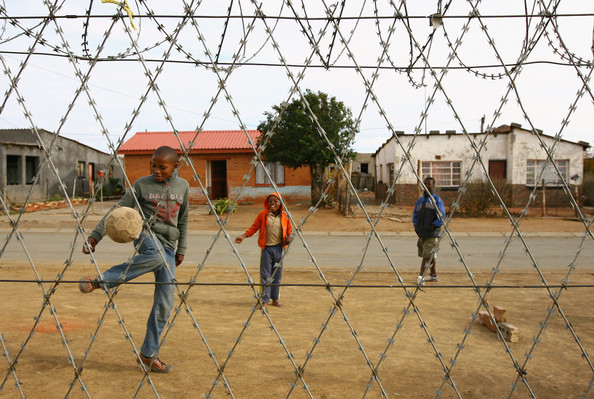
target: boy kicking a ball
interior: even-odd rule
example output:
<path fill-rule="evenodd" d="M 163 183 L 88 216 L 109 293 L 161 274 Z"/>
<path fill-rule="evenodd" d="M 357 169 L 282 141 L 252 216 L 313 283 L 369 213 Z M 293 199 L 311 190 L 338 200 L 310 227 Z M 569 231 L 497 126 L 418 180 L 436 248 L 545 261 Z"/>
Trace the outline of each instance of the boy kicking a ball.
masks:
<path fill-rule="evenodd" d="M 84 293 L 89 293 L 99 288 L 108 289 L 152 271 L 156 282 L 152 307 L 147 323 L 146 333 L 138 361 L 155 372 L 171 372 L 173 367 L 158 359 L 159 340 L 174 304 L 174 287 L 172 283 L 175 279 L 177 267 L 183 262 L 187 244 L 189 185 L 187 181 L 174 174 L 179 165 L 177 150 L 167 146 L 163 146 L 154 151 L 150 164 L 151 174 L 137 180 L 118 202 L 117 206 L 135 207 L 137 204 L 134 198 L 135 194 L 145 219 L 151 221 L 150 231 L 144 229 L 139 238 L 133 241 L 138 253 L 132 261 L 113 266 L 100 276 L 86 276 L 79 282 L 79 290 Z M 87 254 L 94 252 L 97 245 L 104 236 L 106 215 L 97 225 L 88 238 L 88 244 L 83 245 L 83 252 Z"/>

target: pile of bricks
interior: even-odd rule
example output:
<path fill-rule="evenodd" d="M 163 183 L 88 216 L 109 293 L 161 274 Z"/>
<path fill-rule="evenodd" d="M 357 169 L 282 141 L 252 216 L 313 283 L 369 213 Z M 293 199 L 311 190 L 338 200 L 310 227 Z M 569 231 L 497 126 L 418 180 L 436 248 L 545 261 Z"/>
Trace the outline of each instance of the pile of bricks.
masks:
<path fill-rule="evenodd" d="M 519 342 L 519 329 L 506 321 L 504 314 L 506 310 L 500 306 L 494 306 L 493 311 L 493 317 L 495 320 L 495 324 L 493 321 L 488 312 L 484 310 L 479 311 L 478 315 L 479 319 L 478 320 L 480 324 L 485 326 L 491 330 L 491 331 L 496 332 L 498 326 L 501 331 L 506 341 L 513 342 Z"/>

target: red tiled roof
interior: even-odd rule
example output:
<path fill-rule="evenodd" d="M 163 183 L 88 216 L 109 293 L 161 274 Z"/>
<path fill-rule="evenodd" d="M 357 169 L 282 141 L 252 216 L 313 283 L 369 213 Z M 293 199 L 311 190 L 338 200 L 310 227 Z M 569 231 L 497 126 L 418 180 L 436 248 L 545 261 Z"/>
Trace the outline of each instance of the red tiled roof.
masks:
<path fill-rule="evenodd" d="M 198 135 L 196 131 L 182 131 L 178 132 L 179 137 L 183 144 L 188 148 L 190 142 L 195 141 L 192 146 L 190 152 L 210 151 L 232 151 L 251 152 L 252 148 L 245 133 L 247 133 L 255 145 L 261 133 L 257 130 L 230 130 L 226 131 L 201 131 Z M 180 151 L 180 144 L 177 138 L 172 132 L 138 132 L 128 140 L 122 144 L 118 152 L 123 154 L 130 153 L 138 153 L 151 152 L 162 146 L 169 146 Z"/>

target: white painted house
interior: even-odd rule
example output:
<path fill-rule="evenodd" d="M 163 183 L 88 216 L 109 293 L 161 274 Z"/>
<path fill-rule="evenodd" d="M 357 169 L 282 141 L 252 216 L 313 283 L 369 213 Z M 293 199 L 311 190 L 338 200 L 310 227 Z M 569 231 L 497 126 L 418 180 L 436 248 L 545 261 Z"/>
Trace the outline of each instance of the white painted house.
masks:
<path fill-rule="evenodd" d="M 443 134 L 434 131 L 424 135 L 397 133 L 400 146 L 392 136 L 374 154 L 378 187 L 375 195 L 380 199 L 385 198 L 386 188 L 397 178 L 392 204 L 411 205 L 420 194 L 420 189 L 414 171 L 423 178 L 430 175 L 436 179 L 436 190 L 448 205 L 457 196 L 457 191 L 469 172 L 471 181 L 485 180 L 485 172 L 493 179 L 501 179 L 511 186 L 511 206 L 520 206 L 525 205 L 534 186 L 542 186 L 542 180 L 536 181 L 540 171 L 545 167 L 544 180 L 547 190 L 558 195 L 550 195 L 553 200 L 557 197 L 563 204 L 549 204 L 553 206 L 570 206 L 566 195 L 562 189 L 562 181 L 551 164 L 546 164 L 547 155 L 538 138 L 531 130 L 523 129 L 519 124 L 513 123 L 495 128 L 487 137 L 485 133 L 473 133 L 466 135 L 451 130 Z M 540 138 L 547 148 L 554 146 L 553 158 L 564 180 L 570 185 L 573 194 L 576 187 L 581 190 L 583 178 L 583 164 L 584 152 L 590 145 L 581 141 L 576 143 L 565 140 L 555 141 L 554 137 L 539 133 Z M 477 148 L 486 137 L 486 145 L 480 152 L 484 167 L 477 162 L 474 166 L 476 152 L 473 147 Z M 402 147 L 410 153 L 410 161 L 401 166 L 404 152 Z M 409 146 L 414 139 L 414 146 L 409 150 Z"/>

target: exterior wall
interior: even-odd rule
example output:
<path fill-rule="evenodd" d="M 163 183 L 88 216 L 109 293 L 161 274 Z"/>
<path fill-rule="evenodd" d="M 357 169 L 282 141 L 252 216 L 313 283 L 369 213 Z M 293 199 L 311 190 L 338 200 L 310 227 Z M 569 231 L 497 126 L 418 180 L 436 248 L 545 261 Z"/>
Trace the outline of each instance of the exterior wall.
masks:
<path fill-rule="evenodd" d="M 547 156 L 546 153 L 537 140 L 536 137 L 532 136 L 529 132 L 514 130 L 511 135 L 513 141 L 512 166 L 513 179 L 511 181 L 512 184 L 526 184 L 526 160 L 545 160 Z M 569 160 L 569 177 L 576 175 L 580 177 L 574 182 L 581 186 L 583 179 L 583 150 L 581 146 L 573 143 L 563 141 L 559 141 L 555 146 L 553 157 L 556 160 Z M 546 136 L 541 136 L 546 146 L 550 148 L 554 142 L 553 138 Z M 571 184 L 571 181 L 566 182 Z"/>
<path fill-rule="evenodd" d="M 548 207 L 571 208 L 572 206 L 568 196 L 563 188 L 559 187 L 546 187 L 543 193 L 542 187 L 536 187 L 535 196 L 530 204 L 530 208 L 542 208 L 544 198 L 544 205 Z M 511 206 L 516 207 L 525 207 L 534 188 L 519 184 L 521 185 L 511 185 L 512 195 L 512 202 Z M 569 184 L 569 188 L 575 199 L 576 188 L 581 193 L 581 186 Z"/>
<path fill-rule="evenodd" d="M 64 193 L 54 171 L 46 161 L 44 165 L 44 152 L 37 146 L 2 144 L 0 148 L 0 182 L 2 189 L 9 201 L 20 204 L 26 200 L 30 192 L 29 201 L 33 202 L 46 200 L 59 195 L 64 197 Z M 69 196 L 77 196 L 88 195 L 90 191 L 88 178 L 82 180 L 77 177 L 77 161 L 85 162 L 85 175 L 88 176 L 88 168 L 90 163 L 95 164 L 95 172 L 101 169 L 105 169 L 109 163 L 110 155 L 86 146 L 72 140 L 59 136 L 54 143 L 51 149 L 52 162 L 56 168 Z M 6 185 L 7 167 L 6 163 L 7 155 L 16 155 L 21 157 L 20 180 L 22 184 Z M 25 156 L 38 157 L 38 172 L 41 168 L 36 185 L 26 184 L 25 175 Z M 44 143 L 48 148 L 55 135 L 44 131 L 39 131 Z M 116 177 L 123 176 L 123 173 L 116 173 Z M 94 178 L 97 178 L 96 172 Z"/>
<path fill-rule="evenodd" d="M 375 159 L 371 153 L 358 153 L 356 157 L 352 162 L 351 169 L 351 179 L 354 187 L 360 190 L 365 189 L 372 191 L 375 191 Z M 362 169 L 361 164 L 367 164 L 368 167 L 367 172 L 363 172 Z"/>
<path fill-rule="evenodd" d="M 378 187 L 376 191 L 376 199 L 383 200 L 386 196 L 386 187 L 389 183 L 388 164 L 393 161 L 396 174 L 400 168 L 404 153 L 402 147 L 408 151 L 411 140 L 415 140 L 414 147 L 409 150 L 410 162 L 406 162 L 398 179 L 391 203 L 406 205 L 413 203 L 420 193 L 415 175 L 412 168 L 420 174 L 420 161 L 462 161 L 462 182 L 473 165 L 474 151 L 470 145 L 469 137 L 477 148 L 485 134 L 472 134 L 468 136 L 455 134 L 432 134 L 416 136 L 412 135 L 397 135 L 402 145 L 398 145 L 393 137 L 381 147 L 375 154 Z M 486 146 L 480 152 L 485 169 L 477 162 L 472 169 L 470 181 L 483 180 L 488 170 L 490 160 L 506 161 L 507 181 L 512 190 L 511 207 L 525 206 L 533 187 L 526 186 L 527 160 L 546 160 L 546 154 L 536 136 L 514 123 L 509 129 L 496 130 L 490 134 Z M 576 189 L 581 190 L 583 170 L 583 145 L 560 140 L 556 143 L 553 159 L 558 160 L 569 160 L 568 176 L 580 175 L 578 179 L 567 181 L 573 195 Z M 546 205 L 558 207 L 570 207 L 570 202 L 562 188 L 554 188 L 546 187 Z M 457 189 L 435 189 L 448 205 L 457 195 Z M 555 141 L 552 137 L 541 135 L 543 141 L 549 149 Z M 539 205 L 543 200 L 540 192 L 533 205 Z"/>
<path fill-rule="evenodd" d="M 141 154 L 137 155 L 124 155 L 124 162 L 126 175 L 131 185 L 138 179 L 151 173 L 150 168 L 150 163 L 152 156 L 151 154 Z"/>
<path fill-rule="evenodd" d="M 419 185 L 413 184 L 396 184 L 393 194 L 388 199 L 388 203 L 392 204 L 396 204 L 400 206 L 413 206 L 416 200 L 420 195 Z M 375 199 L 378 201 L 385 201 L 387 197 L 388 184 L 378 182 L 375 193 Z M 443 198 L 442 193 L 438 194 Z M 444 198 L 444 203 L 447 203 Z"/>
<path fill-rule="evenodd" d="M 472 168 L 472 158 L 474 154 L 468 137 L 461 134 L 432 134 L 418 136 L 415 141 L 414 146 L 410 151 L 410 160 L 416 172 L 420 175 L 420 161 L 462 161 L 462 177 L 473 168 L 470 180 L 480 180 L 485 177 L 482 166 L 477 162 Z M 498 160 L 507 159 L 506 144 L 506 135 L 490 136 L 487 147 L 481 150 L 481 157 L 487 169 L 489 159 Z M 403 184 L 417 184 L 417 180 L 407 160 L 403 167 L 398 181 Z M 399 170 L 404 152 L 401 147 L 395 144 L 393 161 L 396 171 Z M 414 136 L 398 136 L 403 146 L 407 150 Z M 480 137 L 473 135 L 470 139 L 477 147 L 480 143 Z M 388 175 L 384 182 L 389 182 Z"/>
<path fill-rule="evenodd" d="M 394 140 L 390 139 L 384 146 L 381 150 L 377 152 L 375 158 L 376 178 L 377 182 L 380 182 L 388 184 L 390 180 L 386 165 L 391 162 L 395 162 L 396 156 L 396 144 Z"/>
<path fill-rule="evenodd" d="M 39 158 L 39 166 L 41 166 L 43 154 L 39 148 L 30 146 L 5 144 L 0 146 L 0 172 L 2 188 L 5 197 L 12 203 L 24 203 L 30 191 L 30 201 L 40 201 L 51 196 L 49 186 L 49 176 L 46 166 L 39 177 L 38 184 L 34 187 L 30 184 L 25 184 L 25 156 L 33 156 Z M 18 173 L 21 184 L 15 185 L 8 185 L 7 180 L 7 157 L 12 155 L 21 156 Z"/>
<path fill-rule="evenodd" d="M 252 153 L 222 153 L 220 154 L 192 154 L 191 157 L 194 168 L 201 181 L 194 179 L 194 172 L 188 164 L 181 164 L 180 175 L 190 183 L 190 199 L 192 203 L 205 204 L 207 200 L 201 185 L 210 193 L 209 161 L 226 161 L 227 169 L 227 184 L 228 198 L 233 200 L 240 194 L 239 203 L 257 203 L 264 200 L 272 191 L 272 186 L 262 185 L 256 185 L 255 168 L 243 189 L 244 178 L 251 169 Z M 286 201 L 309 201 L 311 197 L 311 178 L 308 166 L 296 169 L 285 167 L 285 185 L 279 187 L 280 193 Z M 131 184 L 142 176 L 150 175 L 150 161 L 153 154 L 127 154 L 125 158 L 126 172 Z"/>
<path fill-rule="evenodd" d="M 361 163 L 368 163 L 368 173 L 373 176 L 375 176 L 375 160 L 371 153 L 357 153 L 356 158 L 352 162 L 352 172 L 357 172 L 361 173 Z"/>

